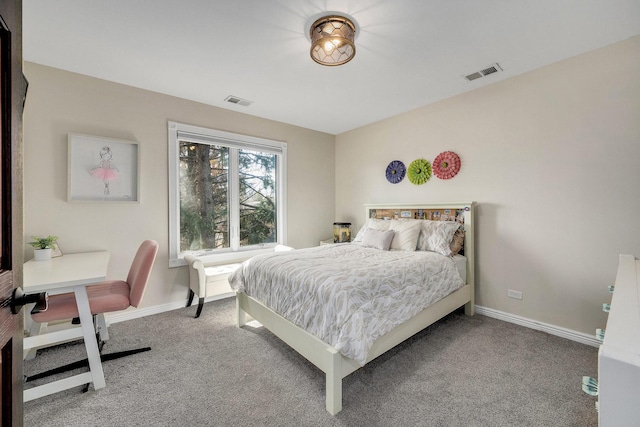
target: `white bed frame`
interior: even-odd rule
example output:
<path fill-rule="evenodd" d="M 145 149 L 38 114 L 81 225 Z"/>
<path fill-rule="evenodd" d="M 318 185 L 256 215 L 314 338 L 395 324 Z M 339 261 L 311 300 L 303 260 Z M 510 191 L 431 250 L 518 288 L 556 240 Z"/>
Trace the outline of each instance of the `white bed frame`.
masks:
<path fill-rule="evenodd" d="M 330 414 L 335 415 L 342 410 L 342 379 L 361 367 L 357 362 L 340 354 L 336 349 L 297 326 L 266 306 L 242 292 L 237 292 L 237 326 L 242 327 L 246 323 L 245 314 L 249 315 L 316 366 L 326 374 L 326 409 Z M 367 219 L 371 209 L 397 210 L 408 209 L 438 209 L 463 210 L 465 234 L 464 253 L 467 261 L 466 270 L 466 285 L 460 289 L 428 307 L 412 318 L 376 340 L 367 357 L 367 363 L 460 307 L 465 305 L 465 315 L 474 316 L 474 212 L 475 202 L 466 202 L 462 203 L 447 203 L 416 205 L 408 204 L 365 205 Z"/>

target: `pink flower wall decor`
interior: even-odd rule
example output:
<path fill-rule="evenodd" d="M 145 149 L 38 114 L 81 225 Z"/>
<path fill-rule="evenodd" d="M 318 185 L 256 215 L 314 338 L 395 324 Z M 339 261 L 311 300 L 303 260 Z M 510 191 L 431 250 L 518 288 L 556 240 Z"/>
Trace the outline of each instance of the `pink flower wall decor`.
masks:
<path fill-rule="evenodd" d="M 450 179 L 457 175 L 459 171 L 461 166 L 461 162 L 459 156 L 455 153 L 451 151 L 446 151 L 439 154 L 435 159 L 432 166 L 434 174 L 440 179 Z"/>

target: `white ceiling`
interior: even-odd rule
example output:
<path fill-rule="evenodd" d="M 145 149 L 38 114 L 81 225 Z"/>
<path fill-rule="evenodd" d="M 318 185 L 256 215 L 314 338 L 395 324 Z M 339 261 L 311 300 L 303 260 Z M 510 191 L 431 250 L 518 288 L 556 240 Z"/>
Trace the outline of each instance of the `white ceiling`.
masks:
<path fill-rule="evenodd" d="M 202 0 L 23 0 L 23 52 L 25 60 L 311 129 L 337 134 L 565 59 L 640 34 L 640 0 Z M 355 59 L 341 67 L 323 67 L 310 60 L 309 25 L 327 10 L 353 16 L 358 27 Z M 462 77 L 485 68 L 497 62 L 505 71 L 470 82 Z M 251 106 L 244 107 L 224 102 L 228 94 L 253 101 Z"/>

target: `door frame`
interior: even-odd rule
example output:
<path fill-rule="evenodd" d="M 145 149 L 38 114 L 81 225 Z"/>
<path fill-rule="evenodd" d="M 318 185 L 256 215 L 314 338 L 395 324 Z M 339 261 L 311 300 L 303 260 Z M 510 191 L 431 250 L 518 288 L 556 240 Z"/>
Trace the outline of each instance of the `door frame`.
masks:
<path fill-rule="evenodd" d="M 0 297 L 0 327 L 1 355 L 10 357 L 10 365 L 2 362 L 2 425 L 23 426 L 23 420 L 23 314 L 21 310 L 17 315 L 11 314 L 10 302 L 13 289 L 20 286 L 23 280 L 24 245 L 23 218 L 23 158 L 22 117 L 26 95 L 27 83 L 22 71 L 22 0 L 1 0 L 0 5 L 0 25 L 3 29 L 1 51 L 2 71 L 0 75 L 0 99 L 6 99 L 0 103 L 1 152 L 2 200 L 0 204 L 0 236 L 1 246 L 0 273 L 6 280 L 2 280 L 5 286 Z M 5 346 L 5 342 L 11 345 Z"/>

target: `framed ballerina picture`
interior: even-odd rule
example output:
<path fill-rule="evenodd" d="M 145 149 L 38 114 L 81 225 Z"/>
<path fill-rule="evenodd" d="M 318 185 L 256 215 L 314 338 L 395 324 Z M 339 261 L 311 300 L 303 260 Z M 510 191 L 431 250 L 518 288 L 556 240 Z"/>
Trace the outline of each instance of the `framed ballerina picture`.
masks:
<path fill-rule="evenodd" d="M 139 181 L 138 177 L 139 165 L 139 151 L 137 142 L 120 140 L 79 134 L 68 134 L 68 190 L 67 199 L 71 202 L 139 202 Z"/>

